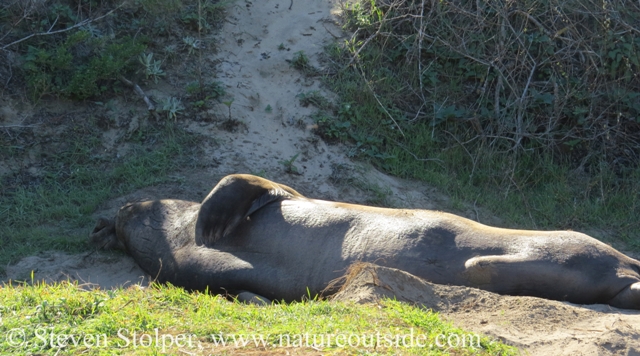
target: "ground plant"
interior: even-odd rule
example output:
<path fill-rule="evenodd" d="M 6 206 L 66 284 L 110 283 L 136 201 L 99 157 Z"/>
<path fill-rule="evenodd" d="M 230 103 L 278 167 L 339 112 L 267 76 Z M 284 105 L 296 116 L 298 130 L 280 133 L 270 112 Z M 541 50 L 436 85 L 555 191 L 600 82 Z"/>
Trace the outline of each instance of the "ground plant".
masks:
<path fill-rule="evenodd" d="M 325 80 L 342 99 L 330 116 L 325 112 L 317 116 L 320 136 L 352 143 L 353 155 L 369 160 L 393 175 L 423 179 L 444 189 L 454 198 L 454 205 L 464 209 L 464 202 L 480 205 L 503 217 L 509 226 L 585 230 L 599 237 L 639 247 L 640 155 L 640 38 L 637 25 L 640 6 L 622 1 L 592 2 L 577 1 L 453 2 L 365 0 L 352 3 L 344 8 L 346 27 L 353 35 L 344 43 L 330 45 L 327 49 L 331 65 Z"/>
<path fill-rule="evenodd" d="M 131 145 L 131 150 L 119 159 L 100 151 L 99 134 L 95 129 L 99 120 L 94 118 L 86 121 L 58 137 L 59 143 L 57 152 L 48 153 L 48 163 L 42 166 L 38 174 L 24 170 L 4 179 L 0 191 L 0 203 L 3 215 L 3 223 L 0 229 L 2 248 L 0 263 L 3 267 L 22 257 L 46 250 L 55 249 L 77 252 L 87 249 L 87 233 L 94 223 L 91 214 L 107 199 L 151 185 L 178 181 L 178 177 L 171 175 L 178 168 L 186 169 L 195 163 L 199 152 L 196 146 L 203 139 L 187 133 L 171 124 L 151 125 L 133 132 L 123 143 Z M 4 158 L 17 154 L 32 142 L 37 142 L 42 138 L 34 137 L 27 127 L 18 132 L 11 132 L 19 137 L 11 143 L 15 146 L 3 146 L 0 156 Z"/>
<path fill-rule="evenodd" d="M 38 169 L 26 167 L 0 178 L 0 202 L 2 215 L 0 265 L 5 266 L 24 256 L 46 249 L 77 251 L 86 248 L 86 232 L 93 222 L 90 214 L 107 199 L 147 186 L 176 180 L 173 171 L 187 168 L 195 162 L 196 144 L 203 138 L 186 132 L 174 124 L 180 115 L 196 113 L 224 94 L 224 89 L 213 80 L 204 80 L 200 74 L 202 64 L 194 54 L 203 43 L 198 38 L 218 28 L 224 3 L 207 0 L 137 0 L 131 1 L 56 0 L 47 2 L 29 1 L 11 1 L 0 5 L 0 79 L 4 83 L 0 99 L 23 100 L 42 107 L 32 122 L 16 125 L 3 125 L 0 135 L 0 157 L 4 163 L 32 155 Z M 166 67 L 173 64 L 175 51 L 184 59 L 180 63 L 195 69 L 188 71 L 191 81 L 182 97 L 150 98 L 141 88 L 167 78 Z M 125 154 L 106 152 L 101 145 L 103 132 L 129 124 L 126 135 L 118 138 L 117 144 L 132 147 Z M 129 97 L 140 103 L 140 111 L 121 112 L 114 103 L 116 99 Z M 76 111 L 92 112 L 87 116 L 49 111 L 48 106 L 56 106 L 61 101 L 77 106 Z M 177 46 L 186 42 L 183 38 L 192 38 L 189 48 Z"/>
<path fill-rule="evenodd" d="M 289 304 L 285 303 L 267 306 L 247 305 L 204 293 L 189 293 L 180 288 L 156 285 L 149 288 L 134 288 L 104 291 L 100 290 L 87 291 L 74 284 L 64 283 L 52 286 L 36 283 L 30 285 L 5 287 L 0 294 L 0 303 L 3 319 L 0 331 L 8 337 L 0 338 L 0 352 L 13 355 L 40 354 L 82 354 L 101 355 L 126 354 L 147 355 L 187 353 L 192 354 L 226 354 L 243 353 L 280 354 L 288 350 L 298 353 L 322 351 L 327 354 L 362 353 L 372 355 L 394 355 L 400 353 L 407 355 L 439 354 L 473 354 L 506 355 L 516 354 L 514 348 L 488 338 L 466 332 L 439 320 L 436 313 L 391 300 L 381 301 L 380 305 L 360 305 L 313 300 Z"/>
<path fill-rule="evenodd" d="M 165 74 L 162 68 L 166 60 L 171 58 L 179 44 L 186 44 L 181 48 L 188 56 L 203 45 L 197 38 L 217 27 L 223 6 L 220 2 L 211 0 L 134 0 L 128 1 L 83 0 L 77 1 L 55 0 L 50 2 L 26 1 L 7 2 L 0 11 L 0 48 L 3 52 L 2 65 L 10 69 L 10 76 L 5 86 L 19 89 L 24 83 L 32 100 L 36 101 L 44 97 L 54 97 L 84 100 L 121 92 L 123 88 L 121 77 L 136 82 L 140 80 L 157 80 Z M 186 43 L 185 38 L 192 39 Z"/>

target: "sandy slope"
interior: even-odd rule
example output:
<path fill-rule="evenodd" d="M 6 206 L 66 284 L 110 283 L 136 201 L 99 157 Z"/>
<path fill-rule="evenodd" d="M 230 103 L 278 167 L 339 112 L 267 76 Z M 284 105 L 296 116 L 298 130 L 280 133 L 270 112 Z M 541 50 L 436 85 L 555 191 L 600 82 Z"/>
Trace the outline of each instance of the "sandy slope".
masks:
<path fill-rule="evenodd" d="M 364 203 L 369 197 L 366 191 L 347 186 L 350 180 L 359 179 L 372 187 L 379 186 L 388 191 L 392 206 L 438 209 L 445 198 L 423 184 L 396 179 L 349 161 L 345 147 L 328 145 L 313 135 L 309 129 L 313 123 L 307 117 L 313 110 L 301 106 L 295 95 L 312 90 L 322 90 L 317 79 L 307 78 L 288 64 L 295 52 L 304 51 L 314 66 L 321 68 L 320 54 L 324 45 L 344 35 L 335 22 L 334 0 L 238 0 L 229 9 L 226 23 L 218 39 L 218 52 L 209 54 L 207 60 L 218 63 L 217 80 L 222 81 L 228 94 L 226 101 L 234 100 L 230 107 L 220 104 L 209 113 L 219 119 L 216 123 L 185 120 L 184 124 L 189 130 L 214 137 L 218 140 L 219 146 L 206 148 L 203 167 L 199 172 L 190 173 L 182 185 L 152 187 L 108 202 L 98 215 L 112 215 L 118 207 L 128 200 L 172 197 L 195 200 L 201 199 L 219 177 L 231 173 L 259 173 L 292 186 L 309 197 Z M 638 342 L 640 325 L 638 313 L 613 309 L 603 306 L 582 307 L 534 298 L 505 297 L 471 289 L 434 286 L 446 307 L 440 308 L 445 317 L 462 327 L 497 337 L 517 346 L 527 354 L 606 355 L 640 354 Z M 7 269 L 8 278 L 29 280 L 32 269 L 36 279 L 59 280 L 65 276 L 108 288 L 112 286 L 148 281 L 138 267 L 126 256 L 95 253 L 72 256 L 59 253 L 50 253 L 27 258 Z M 244 123 L 234 132 L 220 130 L 220 122 L 229 116 Z M 458 213 L 485 223 L 495 223 L 494 219 L 474 209 Z M 286 174 L 283 161 L 299 156 L 293 163 L 300 174 Z M 417 301 L 423 295 L 412 295 L 408 300 Z M 409 283 L 410 277 L 392 277 Z"/>

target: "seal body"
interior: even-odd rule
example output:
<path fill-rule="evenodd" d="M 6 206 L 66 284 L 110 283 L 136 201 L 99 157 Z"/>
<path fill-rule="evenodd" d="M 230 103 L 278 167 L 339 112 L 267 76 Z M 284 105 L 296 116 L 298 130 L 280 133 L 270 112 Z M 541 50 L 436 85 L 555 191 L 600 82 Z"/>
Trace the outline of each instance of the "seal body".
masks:
<path fill-rule="evenodd" d="M 434 283 L 468 286 L 508 295 L 526 295 L 584 304 L 607 303 L 617 307 L 640 309 L 640 262 L 626 256 L 609 246 L 581 233 L 569 231 L 529 231 L 490 227 L 452 214 L 426 210 L 388 209 L 310 199 L 304 197 L 290 188 L 255 176 L 233 175 L 223 179 L 202 204 L 176 200 L 164 200 L 127 205 L 120 210 L 115 220 L 115 239 L 108 246 L 123 246 L 145 271 L 159 280 L 190 289 L 216 292 L 245 290 L 272 299 L 290 301 L 323 292 L 334 279 L 341 277 L 352 263 L 362 261 L 400 269 Z"/>

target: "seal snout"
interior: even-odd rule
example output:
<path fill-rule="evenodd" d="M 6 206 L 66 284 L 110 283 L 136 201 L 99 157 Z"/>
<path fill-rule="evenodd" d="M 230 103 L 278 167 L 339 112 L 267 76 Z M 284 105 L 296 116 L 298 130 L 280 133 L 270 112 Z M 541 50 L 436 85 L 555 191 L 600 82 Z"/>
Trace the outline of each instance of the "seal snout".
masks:
<path fill-rule="evenodd" d="M 94 228 L 89 236 L 89 242 L 95 247 L 99 249 L 114 249 L 121 248 L 121 244 L 119 242 L 117 238 L 115 226 L 115 222 L 116 221 L 102 217 L 98 219 L 98 220 Z"/>

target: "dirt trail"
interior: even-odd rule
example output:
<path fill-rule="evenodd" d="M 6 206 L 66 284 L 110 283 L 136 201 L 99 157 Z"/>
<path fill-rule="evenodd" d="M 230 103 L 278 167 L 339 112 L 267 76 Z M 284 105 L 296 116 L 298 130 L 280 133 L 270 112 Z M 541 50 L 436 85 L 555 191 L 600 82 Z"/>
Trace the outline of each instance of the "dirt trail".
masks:
<path fill-rule="evenodd" d="M 236 172 L 260 173 L 294 186 L 304 194 L 319 198 L 344 200 L 346 187 L 338 187 L 330 181 L 353 178 L 353 174 L 365 176 L 371 186 L 387 187 L 403 201 L 411 201 L 418 206 L 429 204 L 423 193 L 426 189 L 417 185 L 407 190 L 404 183 L 389 178 L 372 169 L 357 166 L 347 158 L 344 147 L 328 145 L 310 132 L 315 122 L 308 117 L 317 109 L 301 106 L 298 95 L 318 90 L 328 97 L 332 97 L 331 93 L 324 91 L 318 78 L 307 77 L 290 64 L 296 53 L 304 53 L 313 67 L 321 70 L 324 64 L 320 61 L 324 46 L 335 40 L 334 36 L 344 36 L 337 22 L 336 13 L 338 9 L 332 1 L 324 0 L 303 1 L 297 0 L 293 2 L 277 0 L 273 1 L 238 2 L 228 9 L 227 21 L 217 42 L 217 53 L 209 58 L 218 63 L 217 80 L 224 84 L 228 96 L 222 101 L 231 105 L 221 103 L 211 111 L 221 120 L 229 118 L 241 122 L 232 132 L 221 131 L 218 123 L 192 123 L 187 127 L 194 132 L 209 134 L 219 140 L 220 146 L 207 152 L 221 164 L 210 171 L 217 176 Z M 362 201 L 361 194 L 346 193 L 351 201 Z M 291 161 L 292 170 L 299 174 L 285 174 L 287 161 Z"/>
<path fill-rule="evenodd" d="M 400 207 L 438 209 L 445 206 L 446 198 L 425 185 L 389 177 L 361 164 L 350 161 L 345 147 L 328 145 L 312 134 L 311 108 L 302 107 L 296 95 L 314 90 L 323 90 L 318 79 L 306 77 L 288 63 L 296 52 L 303 51 L 314 67 L 322 68 L 321 53 L 325 44 L 345 36 L 335 22 L 338 8 L 333 0 L 245 0 L 236 2 L 228 9 L 227 20 L 217 40 L 218 52 L 208 56 L 207 61 L 218 63 L 217 79 L 225 85 L 228 106 L 222 103 L 210 110 L 210 115 L 217 117 L 217 122 L 183 121 L 188 130 L 217 138 L 219 146 L 205 148 L 203 169 L 188 176 L 182 185 L 151 187 L 106 203 L 104 209 L 95 215 L 112 215 L 118 207 L 128 200 L 163 198 L 201 199 L 219 178 L 229 173 L 258 173 L 292 186 L 303 194 L 316 198 L 364 203 L 372 198 L 371 191 L 382 189 L 389 194 L 386 203 Z M 439 308 L 445 317 L 461 327 L 499 338 L 522 349 L 524 354 L 541 355 L 555 354 L 572 355 L 625 355 L 640 354 L 639 338 L 640 316 L 637 312 L 618 310 L 603 306 L 582 307 L 543 299 L 506 297 L 467 288 L 432 286 L 446 307 Z M 148 282 L 143 272 L 125 255 L 93 253 L 72 256 L 56 252 L 29 257 L 6 269 L 8 278 L 30 280 L 32 270 L 36 280 L 58 281 L 67 277 L 109 288 L 114 286 Z M 392 274 L 388 282 L 419 284 L 423 289 L 406 299 L 417 302 L 425 298 L 424 282 L 416 282 L 404 275 Z M 484 223 L 495 224 L 496 219 L 475 209 L 457 213 Z M 229 118 L 240 122 L 232 132 L 222 130 L 220 123 Z M 286 160 L 290 163 L 299 174 L 286 173 Z M 362 300 L 360 291 L 354 290 L 350 299 Z M 357 189 L 350 182 L 360 182 Z M 114 142 L 104 142 L 105 148 Z"/>

